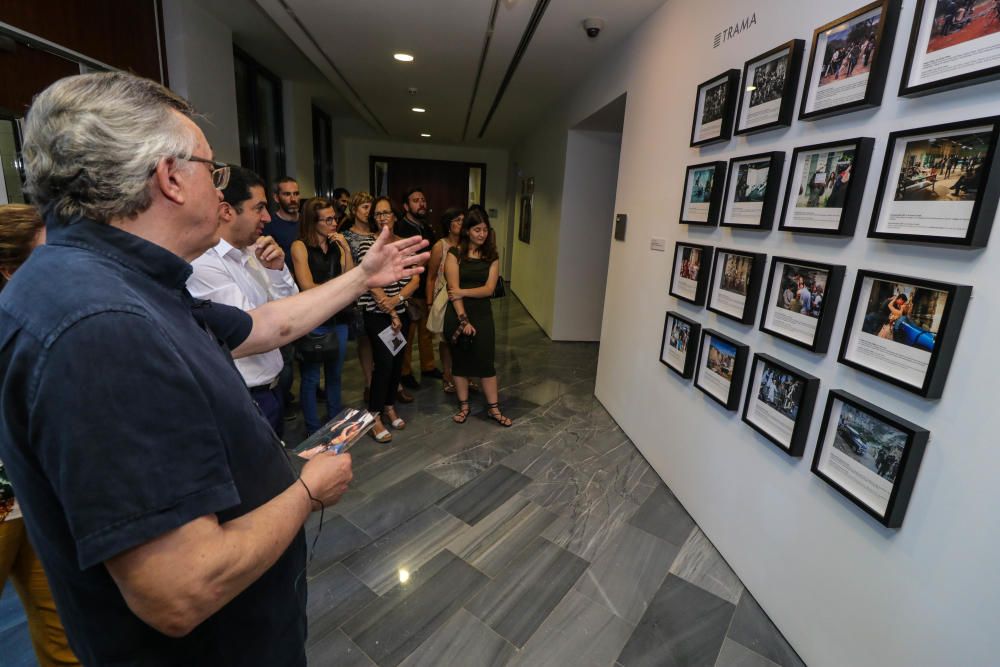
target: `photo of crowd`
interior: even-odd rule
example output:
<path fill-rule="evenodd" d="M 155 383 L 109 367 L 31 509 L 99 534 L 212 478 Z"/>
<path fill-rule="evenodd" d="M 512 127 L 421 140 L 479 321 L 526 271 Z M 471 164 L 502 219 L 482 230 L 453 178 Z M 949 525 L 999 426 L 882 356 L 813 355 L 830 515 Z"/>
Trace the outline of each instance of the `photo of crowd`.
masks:
<path fill-rule="evenodd" d="M 682 250 L 681 260 L 680 277 L 696 281 L 699 275 L 702 252 L 701 248 L 684 247 Z"/>
<path fill-rule="evenodd" d="M 908 141 L 898 176 L 894 201 L 975 201 L 982 179 L 983 165 L 991 140 L 991 131 L 985 131 L 954 136 Z"/>
<path fill-rule="evenodd" d="M 827 40 L 819 83 L 820 87 L 842 80 L 870 72 L 873 56 L 875 51 L 879 18 L 877 14 L 873 17 L 846 23 L 831 30 L 826 33 Z"/>
<path fill-rule="evenodd" d="M 936 5 L 930 39 L 928 44 L 927 53 L 933 52 L 993 34 L 1000 31 L 1000 0 L 936 0 Z"/>
<path fill-rule="evenodd" d="M 895 482 L 896 476 L 907 439 L 906 433 L 847 403 L 843 403 L 834 441 L 834 447 L 838 450 L 864 466 L 891 484 Z"/>
<path fill-rule="evenodd" d="M 765 363 L 762 372 L 757 394 L 759 400 L 793 421 L 797 418 L 800 402 L 805 385 L 804 381 L 800 380 L 777 367 Z"/>
<path fill-rule="evenodd" d="M 948 297 L 946 292 L 875 279 L 872 285 L 861 329 L 864 333 L 929 352 L 933 352 Z"/>
<path fill-rule="evenodd" d="M 854 149 L 815 152 L 805 156 L 802 166 L 802 177 L 795 206 L 801 208 L 842 208 L 845 201 L 855 157 Z"/>
<path fill-rule="evenodd" d="M 761 160 L 763 161 L 742 163 L 737 166 L 737 177 L 734 189 L 734 199 L 735 203 L 762 202 L 766 195 L 770 164 L 770 160 Z"/>
<path fill-rule="evenodd" d="M 781 98 L 785 84 L 788 56 L 780 57 L 763 64 L 757 65 L 754 70 L 752 84 L 747 90 L 751 93 L 749 105 L 752 108 Z"/>
<path fill-rule="evenodd" d="M 737 294 L 743 296 L 747 295 L 751 271 L 753 263 L 753 257 L 733 254 L 725 254 L 722 269 L 722 273 L 719 286 L 721 290 Z"/>
<path fill-rule="evenodd" d="M 711 200 L 715 171 L 714 167 L 696 169 L 691 173 L 692 183 L 689 199 L 689 203 L 707 203 Z"/>
<path fill-rule="evenodd" d="M 691 329 L 691 325 L 675 317 L 672 321 L 672 325 L 670 329 L 669 338 L 669 343 L 670 347 L 675 349 L 682 353 L 687 352 Z"/>
<path fill-rule="evenodd" d="M 829 272 L 822 270 L 788 264 L 782 264 L 781 287 L 778 293 L 776 305 L 782 309 L 818 319 L 822 311 L 822 307 Z"/>
<path fill-rule="evenodd" d="M 727 100 L 727 92 L 729 84 L 728 80 L 723 80 L 717 85 L 706 90 L 704 100 L 701 122 L 704 125 L 719 120 L 723 117 Z"/>
<path fill-rule="evenodd" d="M 732 345 L 714 337 L 710 337 L 710 343 L 708 353 L 707 365 L 708 369 L 727 381 L 732 381 L 736 354 L 736 348 Z"/>

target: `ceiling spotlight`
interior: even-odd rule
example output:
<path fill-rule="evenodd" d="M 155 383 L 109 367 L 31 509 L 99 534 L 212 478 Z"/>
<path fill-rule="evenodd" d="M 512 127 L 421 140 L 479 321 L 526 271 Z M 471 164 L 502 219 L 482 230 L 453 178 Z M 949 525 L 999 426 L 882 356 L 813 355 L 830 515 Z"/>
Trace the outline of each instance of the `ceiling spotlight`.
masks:
<path fill-rule="evenodd" d="M 414 56 L 406 53 L 395 53 L 393 57 L 396 60 L 402 62 L 411 62 L 414 60 Z"/>
<path fill-rule="evenodd" d="M 430 138 L 431 136 L 431 134 L 427 133 L 422 133 L 419 135 L 423 138 Z"/>
<path fill-rule="evenodd" d="M 414 107 L 410 110 L 417 113 L 425 113 L 426 109 L 424 108 L 418 107 Z"/>

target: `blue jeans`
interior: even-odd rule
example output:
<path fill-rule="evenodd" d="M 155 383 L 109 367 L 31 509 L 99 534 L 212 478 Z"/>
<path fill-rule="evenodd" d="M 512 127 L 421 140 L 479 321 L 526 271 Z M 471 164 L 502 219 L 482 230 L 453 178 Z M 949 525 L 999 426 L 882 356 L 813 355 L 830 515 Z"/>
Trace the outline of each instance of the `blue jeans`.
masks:
<path fill-rule="evenodd" d="M 328 413 L 328 419 L 334 417 L 342 409 L 341 392 L 341 375 L 346 355 L 348 327 L 345 323 L 333 326 L 338 338 L 339 348 L 337 359 L 324 362 L 300 362 L 301 381 L 300 390 L 300 401 L 304 417 L 306 434 L 310 434 L 320 427 L 316 394 L 320 379 L 320 372 L 322 367 L 325 377 L 325 388 Z M 322 327 L 315 331 L 330 330 Z"/>

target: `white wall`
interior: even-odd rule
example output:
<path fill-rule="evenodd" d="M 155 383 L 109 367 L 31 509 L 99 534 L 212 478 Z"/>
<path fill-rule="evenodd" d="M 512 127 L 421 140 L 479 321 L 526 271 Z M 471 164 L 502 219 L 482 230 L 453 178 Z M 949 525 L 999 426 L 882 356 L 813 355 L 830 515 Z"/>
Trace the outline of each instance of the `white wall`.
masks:
<path fill-rule="evenodd" d="M 558 118 L 542 125 L 513 156 L 526 174 L 536 176 L 536 193 L 561 200 L 564 147 L 558 144 L 569 128 L 626 90 L 628 95 L 615 209 L 629 215 L 628 242 L 612 244 L 596 393 L 688 509 L 808 664 L 817 666 L 922 665 L 997 665 L 1000 643 L 995 627 L 1000 615 L 1000 570 L 994 565 L 1000 549 L 999 486 L 995 480 L 1000 461 L 992 420 L 998 365 L 987 340 L 1000 326 L 1000 292 L 992 288 L 1000 258 L 1000 238 L 981 252 L 865 239 L 887 135 L 892 130 L 989 115 L 1000 106 L 1000 82 L 909 100 L 895 97 L 915 2 L 904 2 L 884 103 L 880 108 L 739 139 L 700 151 L 687 146 L 696 84 L 794 37 L 808 40 L 816 27 L 858 8 L 859 0 L 830 0 L 826 2 L 713 0 L 671 0 L 559 108 Z M 847 299 L 858 268 L 875 268 L 977 286 L 943 399 L 929 402 L 835 362 L 848 307 L 840 305 L 830 353 L 817 356 L 757 331 L 671 299 L 667 294 L 671 253 L 651 252 L 648 242 L 653 235 L 674 242 L 685 239 L 848 265 Z M 873 168 L 866 187 L 857 235 L 851 239 L 685 227 L 676 223 L 686 164 L 857 136 L 877 137 Z M 823 379 L 805 458 L 792 461 L 729 413 L 656 362 L 666 309 L 676 309 L 751 346 L 752 351 L 772 354 Z M 809 471 L 827 390 L 841 387 L 931 430 L 932 436 L 902 529 L 883 529 Z M 522 300 L 529 301 L 521 270 L 550 260 L 555 243 L 535 244 L 552 222 L 537 216 L 531 246 L 516 243 L 514 281 Z M 743 34 L 713 49 L 714 34 L 755 10 L 758 24 Z M 554 282 L 553 268 L 531 277 L 543 289 Z"/>
<path fill-rule="evenodd" d="M 230 29 L 201 8 L 192 0 L 163 0 L 164 30 L 170 88 L 190 101 L 204 117 L 195 120 L 204 131 L 217 160 L 239 164 L 240 158 L 232 36 Z"/>
<path fill-rule="evenodd" d="M 569 130 L 567 142 L 556 279 L 552 339 L 564 341 L 600 341 L 612 228 L 622 135 L 618 133 L 577 130 Z"/>
<path fill-rule="evenodd" d="M 486 163 L 486 201 L 482 204 L 488 209 L 497 209 L 498 214 L 490 220 L 495 228 L 502 267 L 510 249 L 505 247 L 506 229 L 510 222 L 510 215 L 507 204 L 508 190 L 508 167 L 509 155 L 507 150 L 499 149 L 453 146 L 425 143 L 409 143 L 366 137 L 349 137 L 339 136 L 335 141 L 335 153 L 339 159 L 334 173 L 337 185 L 345 187 L 352 192 L 370 190 L 369 157 L 373 155 L 391 157 Z"/>

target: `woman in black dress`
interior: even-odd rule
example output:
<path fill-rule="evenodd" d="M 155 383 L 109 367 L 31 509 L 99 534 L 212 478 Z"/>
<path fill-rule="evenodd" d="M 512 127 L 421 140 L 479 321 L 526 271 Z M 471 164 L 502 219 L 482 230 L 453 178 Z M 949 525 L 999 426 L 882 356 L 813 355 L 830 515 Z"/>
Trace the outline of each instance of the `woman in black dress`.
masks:
<path fill-rule="evenodd" d="M 453 418 L 456 423 L 465 423 L 470 413 L 468 398 L 470 377 L 479 377 L 487 401 L 488 415 L 504 427 L 510 426 L 512 422 L 501 411 L 498 402 L 498 385 L 494 363 L 495 347 L 495 334 L 490 299 L 494 292 L 499 275 L 499 259 L 488 218 L 481 210 L 473 209 L 465 216 L 458 247 L 450 249 L 445 260 L 445 273 L 450 301 L 445 315 L 444 334 L 451 341 L 453 364 L 452 370 L 460 408 Z"/>

